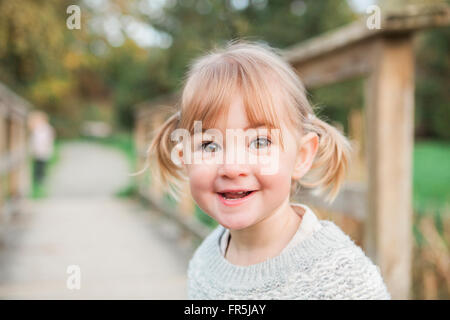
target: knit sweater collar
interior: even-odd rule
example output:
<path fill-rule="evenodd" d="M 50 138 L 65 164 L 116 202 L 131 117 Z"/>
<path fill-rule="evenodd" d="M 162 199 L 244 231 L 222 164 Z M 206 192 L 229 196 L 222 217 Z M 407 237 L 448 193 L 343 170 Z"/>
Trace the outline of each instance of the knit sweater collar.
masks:
<path fill-rule="evenodd" d="M 234 289 L 251 290 L 258 287 L 270 287 L 273 285 L 280 285 L 289 279 L 289 275 L 293 272 L 299 272 L 303 268 L 307 268 L 326 254 L 332 250 L 350 245 L 352 241 L 342 230 L 331 221 L 327 220 L 318 220 L 322 227 L 301 242 L 283 251 L 279 255 L 259 263 L 247 266 L 240 266 L 232 264 L 221 254 L 219 240 L 225 229 L 221 224 L 208 236 L 199 248 L 193 258 L 193 262 L 190 268 L 195 272 L 201 272 L 205 280 L 217 287 L 226 287 Z"/>
<path fill-rule="evenodd" d="M 285 250 L 290 247 L 301 241 L 316 229 L 320 228 L 321 226 L 318 219 L 315 214 L 310 207 L 304 204 L 299 203 L 289 202 L 290 205 L 294 210 L 302 219 L 299 227 L 294 236 L 283 250 Z M 231 237 L 229 229 L 225 229 L 223 233 L 220 237 L 220 246 L 221 254 L 224 255 L 227 249 L 230 237 Z"/>

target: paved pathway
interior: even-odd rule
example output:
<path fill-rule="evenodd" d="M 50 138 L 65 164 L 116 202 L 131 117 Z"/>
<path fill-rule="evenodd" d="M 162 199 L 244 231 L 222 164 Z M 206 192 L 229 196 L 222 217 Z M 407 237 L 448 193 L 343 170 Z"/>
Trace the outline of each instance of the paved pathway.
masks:
<path fill-rule="evenodd" d="M 176 232 L 172 226 L 134 201 L 113 197 L 114 192 L 127 184 L 128 168 L 126 158 L 120 153 L 107 147 L 85 143 L 69 143 L 62 146 L 59 163 L 52 170 L 48 180 L 49 197 L 38 201 L 26 201 L 23 213 L 9 226 L 3 247 L 0 251 L 0 299 L 186 299 L 186 271 L 189 252 L 174 242 L 170 235 Z M 67 274 L 67 268 L 71 265 L 79 266 L 81 289 L 72 291 L 67 288 L 67 280 L 75 273 Z"/>

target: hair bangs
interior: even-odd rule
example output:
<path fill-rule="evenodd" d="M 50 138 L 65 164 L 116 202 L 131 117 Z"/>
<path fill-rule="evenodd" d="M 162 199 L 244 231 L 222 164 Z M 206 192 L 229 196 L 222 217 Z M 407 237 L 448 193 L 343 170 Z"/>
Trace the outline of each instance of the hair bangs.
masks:
<path fill-rule="evenodd" d="M 279 129 L 278 137 L 283 149 L 282 129 L 279 108 L 286 104 L 281 93 L 280 82 L 275 72 L 265 63 L 256 67 L 254 62 L 245 55 L 223 55 L 217 54 L 196 62 L 191 71 L 191 74 L 183 92 L 182 101 L 182 108 L 183 118 L 181 126 L 193 133 L 194 129 L 194 121 L 202 121 L 202 128 L 205 130 L 216 127 L 220 118 L 227 119 L 229 108 L 236 96 L 241 97 L 249 123 L 253 127 L 264 126 L 268 129 Z"/>
<path fill-rule="evenodd" d="M 183 92 L 182 103 L 182 109 L 184 121 L 181 125 L 192 133 L 194 130 L 194 121 L 202 121 L 202 127 L 204 130 L 216 127 L 220 118 L 227 117 L 229 108 L 235 96 L 240 94 L 241 90 L 237 72 L 225 64 L 216 63 L 202 66 L 203 67 L 191 76 Z"/>
<path fill-rule="evenodd" d="M 277 136 L 284 151 L 281 120 L 278 116 L 281 110 L 276 110 L 283 104 L 280 99 L 281 98 L 277 93 L 278 91 L 276 87 L 278 86 L 275 81 L 271 81 L 270 70 L 259 70 L 255 68 L 249 68 L 246 65 L 242 77 L 242 83 L 241 87 L 243 103 L 245 107 L 247 117 L 249 122 L 253 127 L 260 126 L 264 126 L 269 129 L 279 129 L 279 135 Z"/>

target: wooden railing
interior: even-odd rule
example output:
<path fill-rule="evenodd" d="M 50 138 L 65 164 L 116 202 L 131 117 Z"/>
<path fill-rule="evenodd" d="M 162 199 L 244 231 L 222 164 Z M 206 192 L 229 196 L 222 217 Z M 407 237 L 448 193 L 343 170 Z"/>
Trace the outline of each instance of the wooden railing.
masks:
<path fill-rule="evenodd" d="M 367 165 L 367 182 L 347 182 L 335 201 L 330 206 L 307 191 L 300 192 L 299 199 L 312 206 L 342 213 L 363 223 L 363 249 L 379 267 L 393 299 L 406 299 L 410 297 L 412 260 L 412 167 L 414 100 L 414 63 L 413 36 L 415 32 L 427 28 L 450 25 L 450 11 L 447 5 L 408 10 L 382 16 L 381 29 L 368 30 L 365 20 L 358 21 L 350 25 L 284 50 L 284 58 L 297 70 L 307 89 L 322 87 L 356 77 L 365 77 L 365 104 L 362 115 L 363 129 L 357 137 L 360 145 L 365 147 L 363 155 Z M 141 105 L 136 115 L 136 143 L 142 157 L 146 157 L 146 150 L 154 129 L 164 121 L 168 106 L 174 106 L 175 97 L 155 101 L 151 101 Z M 176 207 L 169 208 L 160 200 L 165 194 L 155 186 L 146 184 L 140 192 L 161 210 L 167 212 L 189 230 L 194 209 L 187 185 L 185 199 Z M 196 232 L 200 238 L 204 233 Z"/>
<path fill-rule="evenodd" d="M 0 83 L 0 229 L 9 220 L 11 216 L 19 210 L 20 201 L 26 194 L 29 180 L 27 168 L 27 116 L 28 112 L 31 108 L 30 104 Z"/>

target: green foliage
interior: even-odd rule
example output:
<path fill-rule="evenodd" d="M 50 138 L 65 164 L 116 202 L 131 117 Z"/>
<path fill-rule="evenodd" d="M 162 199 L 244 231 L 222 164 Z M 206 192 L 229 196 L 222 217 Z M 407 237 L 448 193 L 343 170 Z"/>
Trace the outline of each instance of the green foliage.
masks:
<path fill-rule="evenodd" d="M 416 102 L 416 111 L 415 116 L 416 130 L 417 134 L 423 136 L 450 140 L 450 132 L 449 128 L 450 118 L 450 93 L 449 89 L 450 83 L 450 61 L 448 58 L 448 52 L 450 52 L 450 28 L 442 28 L 444 29 L 431 30 L 418 39 L 417 61 Z"/>
<path fill-rule="evenodd" d="M 175 80 L 170 84 L 178 84 L 177 88 L 181 85 L 180 81 L 193 58 L 217 45 L 221 45 L 232 39 L 239 38 L 266 42 L 275 47 L 284 48 L 352 21 L 356 16 L 350 9 L 345 1 L 324 0 L 320 1 L 305 1 L 303 12 L 294 13 L 293 6 L 294 1 L 251 1 L 247 7 L 242 10 L 238 10 L 232 7 L 229 1 L 216 1 L 201 0 L 197 1 L 179 1 L 175 6 L 165 8 L 165 18 L 147 18 L 151 24 L 171 35 L 173 39 L 172 45 L 166 52 L 170 63 L 167 67 L 171 78 Z M 324 13 L 326 12 L 333 12 L 332 16 Z"/>

